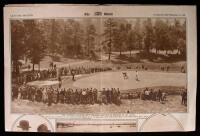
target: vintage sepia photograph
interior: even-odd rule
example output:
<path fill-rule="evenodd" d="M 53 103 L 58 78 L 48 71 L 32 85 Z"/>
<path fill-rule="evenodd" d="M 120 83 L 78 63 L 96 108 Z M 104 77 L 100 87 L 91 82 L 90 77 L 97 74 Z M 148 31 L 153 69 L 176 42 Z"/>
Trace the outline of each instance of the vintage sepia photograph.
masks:
<path fill-rule="evenodd" d="M 78 17 L 74 18 L 52 18 L 46 19 L 42 18 L 32 19 L 10 19 L 10 26 L 11 75 L 11 100 L 11 113 L 24 113 L 53 114 L 66 113 L 70 114 L 75 113 L 102 113 L 106 114 L 113 113 L 158 113 L 168 112 L 187 113 L 187 100 L 188 96 L 187 87 L 187 39 L 186 18 L 182 17 L 114 17 L 91 18 Z M 62 123 L 60 126 L 65 127 Z"/>

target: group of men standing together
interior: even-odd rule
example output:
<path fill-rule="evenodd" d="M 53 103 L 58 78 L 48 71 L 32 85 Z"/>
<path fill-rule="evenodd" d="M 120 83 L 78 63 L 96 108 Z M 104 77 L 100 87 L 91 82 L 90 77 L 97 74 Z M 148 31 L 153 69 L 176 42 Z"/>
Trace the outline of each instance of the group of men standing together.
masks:
<path fill-rule="evenodd" d="M 158 102 L 164 103 L 164 101 L 165 101 L 167 97 L 167 93 L 164 91 L 159 90 L 161 89 L 157 90 L 156 90 L 145 88 L 141 94 L 140 95 L 140 99 L 145 100 L 160 101 Z"/>
<path fill-rule="evenodd" d="M 54 87 L 41 88 L 31 87 L 33 86 L 22 85 L 21 87 L 17 88 L 13 88 L 12 95 L 13 100 L 16 99 L 21 99 L 28 100 L 34 102 L 42 102 L 50 106 L 54 103 L 55 104 L 60 103 L 65 104 L 63 103 L 70 104 L 96 104 L 94 103 L 102 104 L 102 103 L 106 104 L 110 104 L 112 103 L 118 105 L 121 103 L 120 98 L 120 93 L 119 89 L 112 88 L 111 90 L 107 89 L 108 90 L 103 89 L 103 91 L 99 91 L 95 88 L 71 89 L 73 88 L 64 89 L 66 88 L 52 88 Z"/>
<path fill-rule="evenodd" d="M 83 67 L 65 67 L 57 68 L 56 64 L 53 64 L 53 62 L 51 62 L 49 68 L 44 70 L 34 71 L 29 71 L 22 73 L 15 78 L 16 83 L 19 84 L 23 84 L 25 81 L 25 83 L 38 80 L 43 80 L 53 78 L 59 78 L 61 76 L 72 76 L 72 80 L 75 81 L 75 76 L 81 74 L 89 74 L 93 73 L 106 71 L 111 70 L 112 70 L 111 68 L 107 67 L 88 66 Z"/>

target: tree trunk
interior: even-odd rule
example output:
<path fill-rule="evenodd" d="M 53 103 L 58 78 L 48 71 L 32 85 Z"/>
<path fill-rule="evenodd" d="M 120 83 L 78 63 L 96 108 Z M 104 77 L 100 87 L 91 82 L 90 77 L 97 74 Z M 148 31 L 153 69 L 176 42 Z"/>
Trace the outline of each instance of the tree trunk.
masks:
<path fill-rule="evenodd" d="M 32 66 L 32 71 L 34 71 L 34 64 L 35 66 L 34 62 Z"/>
<path fill-rule="evenodd" d="M 88 57 L 89 55 L 90 51 L 89 53 L 90 49 L 89 47 L 90 47 L 89 39 L 90 41 L 89 36 L 88 34 Z"/>
<path fill-rule="evenodd" d="M 146 48 L 146 52 L 149 53 L 149 45 L 147 45 Z"/>
<path fill-rule="evenodd" d="M 179 49 L 177 49 L 177 56 L 179 53 Z"/>
<path fill-rule="evenodd" d="M 76 54 L 76 32 L 75 30 L 74 41 L 73 52 L 73 56 L 77 55 Z"/>
<path fill-rule="evenodd" d="M 130 51 L 130 58 L 131 56 L 131 49 Z"/>
<path fill-rule="evenodd" d="M 88 45 L 88 49 L 87 53 L 88 57 L 90 53 L 89 50 L 90 50 Z"/>
<path fill-rule="evenodd" d="M 111 47 L 109 47 L 109 55 L 108 60 L 110 60 L 111 56 Z"/>
<path fill-rule="evenodd" d="M 19 75 L 20 71 L 19 73 L 19 67 L 18 63 L 16 63 L 15 68 L 16 75 Z"/>
<path fill-rule="evenodd" d="M 112 32 L 111 27 L 110 25 L 109 30 L 110 28 L 109 35 L 110 33 L 109 40 L 109 58 L 108 59 L 110 60 L 111 55 L 111 51 L 112 41 L 111 37 L 112 38 L 111 30 Z"/>
<path fill-rule="evenodd" d="M 25 64 L 27 64 L 27 57 L 25 55 Z"/>
<path fill-rule="evenodd" d="M 110 60 L 111 53 L 109 51 L 109 55 L 108 60 Z"/>
<path fill-rule="evenodd" d="M 40 72 L 40 61 L 38 64 L 38 69 Z"/>

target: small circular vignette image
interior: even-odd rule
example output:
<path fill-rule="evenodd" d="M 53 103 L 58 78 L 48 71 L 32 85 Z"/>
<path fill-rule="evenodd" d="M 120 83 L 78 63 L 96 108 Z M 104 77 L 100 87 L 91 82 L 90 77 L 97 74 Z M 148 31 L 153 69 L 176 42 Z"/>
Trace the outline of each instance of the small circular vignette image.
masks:
<path fill-rule="evenodd" d="M 11 130 L 17 132 L 45 132 L 43 133 L 53 132 L 53 127 L 49 120 L 48 120 L 44 117 L 40 115 L 23 115 L 18 118 L 17 119 L 13 124 Z"/>
<path fill-rule="evenodd" d="M 152 115 L 143 122 L 141 126 L 139 131 L 142 132 L 157 132 L 172 131 L 170 132 L 179 131 L 184 131 L 184 129 L 182 125 L 173 115 L 169 114 L 154 114 Z"/>

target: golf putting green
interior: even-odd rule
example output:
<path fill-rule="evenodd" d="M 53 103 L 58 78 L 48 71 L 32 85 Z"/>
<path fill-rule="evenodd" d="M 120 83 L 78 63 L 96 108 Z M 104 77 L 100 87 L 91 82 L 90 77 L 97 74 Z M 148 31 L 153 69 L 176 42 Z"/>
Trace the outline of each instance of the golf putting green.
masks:
<path fill-rule="evenodd" d="M 156 72 L 142 71 L 138 71 L 138 77 L 139 81 L 136 80 L 136 72 L 134 71 L 122 71 L 112 72 L 108 71 L 110 72 L 103 72 L 92 75 L 88 77 L 84 77 L 75 81 L 73 84 L 73 86 L 80 88 L 90 88 L 90 87 L 99 89 L 106 88 L 118 88 L 121 90 L 134 89 L 147 87 L 162 86 L 170 86 L 185 87 L 187 82 L 186 74 L 184 73 L 180 73 L 160 72 Z M 127 79 L 124 79 L 123 74 L 121 74 L 125 72 L 126 72 L 128 77 Z"/>

